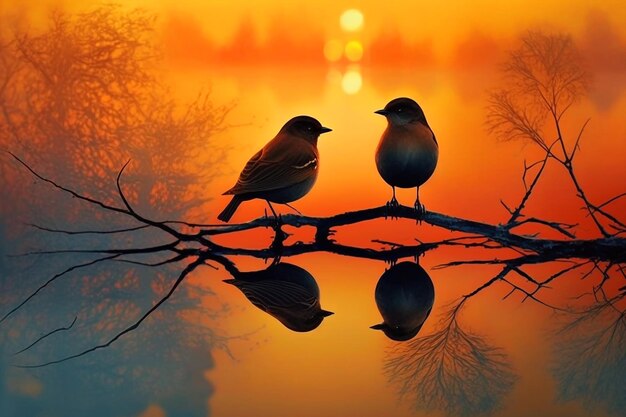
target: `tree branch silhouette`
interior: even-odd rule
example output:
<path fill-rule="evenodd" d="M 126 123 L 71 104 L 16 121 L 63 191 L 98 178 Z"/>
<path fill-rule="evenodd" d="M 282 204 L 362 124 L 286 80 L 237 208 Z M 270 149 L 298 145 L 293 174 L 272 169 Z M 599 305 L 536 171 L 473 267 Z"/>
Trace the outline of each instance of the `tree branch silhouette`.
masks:
<path fill-rule="evenodd" d="M 313 217 L 298 215 L 287 215 L 277 219 L 262 217 L 244 224 L 228 225 L 206 225 L 202 227 L 181 221 L 171 222 L 155 221 L 137 213 L 125 195 L 121 183 L 122 175 L 128 163 L 123 166 L 116 177 L 116 188 L 124 207 L 104 203 L 81 194 L 41 175 L 20 158 L 9 152 L 12 158 L 34 176 L 59 190 L 100 209 L 131 218 L 141 225 L 113 231 L 117 233 L 130 233 L 145 227 L 159 230 L 174 239 L 164 244 L 134 248 L 68 249 L 26 252 L 19 256 L 50 255 L 64 253 L 85 253 L 105 255 L 87 263 L 75 265 L 52 277 L 1 318 L 0 323 L 16 312 L 48 285 L 75 269 L 88 267 L 96 263 L 109 261 L 126 262 L 149 266 L 195 259 L 181 273 L 166 295 L 162 298 L 139 319 L 113 337 L 107 342 L 61 359 L 33 365 L 18 365 L 22 367 L 41 367 L 73 359 L 109 346 L 121 337 L 135 329 L 171 296 L 187 275 L 200 265 L 213 261 L 224 264 L 223 257 L 230 255 L 245 255 L 265 259 L 322 251 L 347 256 L 383 260 L 391 262 L 404 257 L 415 257 L 441 246 L 463 245 L 468 247 L 501 248 L 512 248 L 523 254 L 519 257 L 506 260 L 460 261 L 441 265 L 446 267 L 472 263 L 503 264 L 504 268 L 499 274 L 463 298 L 455 312 L 468 299 L 497 282 L 503 282 L 511 287 L 511 292 L 520 291 L 524 296 L 553 309 L 559 309 L 538 299 L 536 293 L 554 279 L 587 263 L 569 267 L 539 283 L 519 268 L 524 265 L 573 258 L 579 258 L 597 262 L 605 261 L 617 264 L 624 261 L 626 250 L 626 239 L 617 236 L 603 237 L 595 239 L 546 239 L 513 233 L 510 222 L 504 225 L 493 225 L 432 212 L 418 216 L 413 208 L 401 206 L 393 211 L 393 217 L 420 221 L 449 230 L 469 234 L 462 237 L 405 246 L 376 240 L 372 241 L 391 247 L 380 249 L 348 246 L 338 243 L 331 238 L 335 228 L 386 217 L 390 214 L 385 206 L 343 213 L 328 217 Z M 263 249 L 253 249 L 225 246 L 210 240 L 212 236 L 220 235 L 273 226 L 277 232 L 273 245 Z M 314 242 L 305 243 L 285 244 L 281 227 L 286 225 L 296 227 L 316 227 Z M 537 286 L 534 290 L 528 291 L 506 279 L 508 273 L 515 273 Z M 139 255 L 173 253 L 173 257 L 154 263 L 145 263 L 132 258 Z M 39 230 L 49 233 L 66 233 L 70 231 L 35 225 Z M 90 233 L 108 233 L 111 231 L 90 231 Z M 191 242 L 199 245 L 190 247 Z M 538 220 L 538 224 L 547 224 Z"/>
<path fill-rule="evenodd" d="M 504 68 L 507 85 L 491 94 L 487 122 L 490 130 L 505 140 L 521 139 L 530 141 L 544 150 L 546 155 L 536 179 L 540 176 L 548 159 L 556 161 L 566 172 L 576 192 L 600 233 L 605 237 L 612 236 L 603 220 L 608 222 L 609 226 L 619 232 L 626 232 L 626 223 L 605 210 L 607 203 L 614 201 L 624 195 L 621 194 L 601 204 L 596 204 L 591 201 L 582 186 L 575 170 L 574 159 L 579 149 L 582 136 L 590 120 L 589 118 L 582 124 L 572 144 L 568 144 L 562 125 L 564 115 L 586 90 L 588 76 L 582 68 L 574 43 L 570 36 L 535 32 L 528 32 L 522 39 L 522 45 L 511 53 L 509 59 Z M 557 137 L 553 141 L 549 141 L 544 131 L 544 127 Z"/>

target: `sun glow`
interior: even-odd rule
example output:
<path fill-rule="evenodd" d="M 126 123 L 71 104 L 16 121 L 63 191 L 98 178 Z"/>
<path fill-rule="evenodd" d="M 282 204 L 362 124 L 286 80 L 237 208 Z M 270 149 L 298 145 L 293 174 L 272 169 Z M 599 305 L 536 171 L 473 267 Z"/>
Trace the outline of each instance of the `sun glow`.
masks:
<path fill-rule="evenodd" d="M 343 76 L 341 84 L 343 89 L 345 93 L 350 94 L 355 94 L 359 92 L 362 86 L 362 77 L 360 71 L 357 69 L 349 69 Z"/>
<path fill-rule="evenodd" d="M 358 61 L 362 58 L 363 54 L 363 48 L 362 44 L 358 41 L 352 40 L 347 43 L 345 47 L 345 55 L 347 59 L 354 62 Z"/>
<path fill-rule="evenodd" d="M 340 60 L 342 56 L 344 47 L 340 41 L 334 39 L 326 42 L 324 46 L 324 55 L 327 60 L 331 62 L 335 62 Z"/>
<path fill-rule="evenodd" d="M 354 32 L 359 30 L 363 27 L 364 19 L 363 13 L 357 9 L 348 9 L 341 14 L 340 21 L 340 25 L 343 30 L 347 32 Z"/>

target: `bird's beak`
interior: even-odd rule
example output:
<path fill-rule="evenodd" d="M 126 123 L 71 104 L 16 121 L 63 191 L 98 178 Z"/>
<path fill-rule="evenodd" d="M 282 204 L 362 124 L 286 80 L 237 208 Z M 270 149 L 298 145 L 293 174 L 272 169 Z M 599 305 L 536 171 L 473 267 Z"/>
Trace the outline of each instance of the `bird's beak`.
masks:
<path fill-rule="evenodd" d="M 327 133 L 327 132 L 331 132 L 333 130 L 327 127 L 321 127 L 320 130 L 320 134 Z"/>
<path fill-rule="evenodd" d="M 388 111 L 384 109 L 380 109 L 382 110 L 378 110 L 373 113 L 379 114 L 385 116 L 388 114 Z"/>
<path fill-rule="evenodd" d="M 327 311 L 325 310 L 321 310 L 320 313 L 322 317 L 326 317 L 334 314 L 334 312 Z"/>
<path fill-rule="evenodd" d="M 383 330 L 385 327 L 384 323 L 379 323 L 381 324 L 376 324 L 372 326 L 370 326 L 371 329 L 378 330 Z"/>

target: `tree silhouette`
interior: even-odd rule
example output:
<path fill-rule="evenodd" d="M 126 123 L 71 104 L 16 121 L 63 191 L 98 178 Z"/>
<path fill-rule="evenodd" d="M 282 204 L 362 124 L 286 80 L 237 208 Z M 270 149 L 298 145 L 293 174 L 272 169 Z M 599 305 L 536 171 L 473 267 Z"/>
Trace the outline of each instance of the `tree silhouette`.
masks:
<path fill-rule="evenodd" d="M 524 180 L 529 169 L 538 166 L 537 173 L 527 188 L 527 196 L 531 197 L 532 189 L 539 179 L 548 161 L 553 160 L 563 167 L 567 173 L 575 190 L 602 236 L 607 237 L 626 231 L 626 224 L 607 211 L 605 207 L 626 195 L 626 192 L 613 197 L 600 204 L 592 203 L 582 187 L 574 169 L 574 160 L 580 148 L 580 142 L 589 119 L 584 122 L 575 136 L 566 136 L 562 127 L 563 119 L 574 103 L 580 99 L 586 89 L 587 76 L 581 67 L 580 60 L 570 36 L 529 31 L 522 39 L 520 47 L 512 52 L 504 70 L 506 81 L 505 87 L 492 93 L 487 121 L 492 132 L 507 140 L 519 139 L 528 140 L 537 145 L 545 152 L 545 159 L 525 167 Z M 519 216 L 527 197 L 516 210 L 510 210 L 512 222 Z"/>
<path fill-rule="evenodd" d="M 160 53 L 153 40 L 153 18 L 139 11 L 123 13 L 114 6 L 107 6 L 72 17 L 59 12 L 53 13 L 48 30 L 36 35 L 17 30 L 11 38 L 1 43 L 0 104 L 0 146 L 19 153 L 44 171 L 59 172 L 72 179 L 72 186 L 89 190 L 90 195 L 108 200 L 108 179 L 117 173 L 119 160 L 133 158 L 133 193 L 139 207 L 146 212 L 181 216 L 200 203 L 188 191 L 210 183 L 223 149 L 212 144 L 212 152 L 197 152 L 210 144 L 215 133 L 223 129 L 229 107 L 212 105 L 209 93 L 200 93 L 193 102 L 183 106 L 172 99 L 168 90 L 159 80 L 158 65 Z M 9 181 L 2 188 L 19 187 L 19 181 Z M 3 171 L 10 176 L 3 162 Z"/>
<path fill-rule="evenodd" d="M 78 245 L 82 248 L 126 244 L 141 246 L 159 239 L 158 233 L 139 226 L 125 236 L 116 233 L 93 234 L 88 231 L 101 225 L 111 230 L 128 227 L 127 220 L 95 211 L 27 180 L 4 158 L 0 158 L 0 192 L 5 203 L 0 204 L 0 305 L 18 305 L 26 289 L 40 286 L 42 277 L 54 270 L 64 281 L 54 279 L 37 297 L 37 302 L 0 331 L 1 409 L 11 415 L 30 415 L 37 412 L 55 415 L 136 415 L 157 399 L 164 409 L 186 410 L 187 415 L 207 415 L 207 398 L 213 390 L 202 374 L 214 364 L 208 352 L 226 345 L 218 329 L 209 327 L 206 319 L 224 313 L 219 301 L 209 310 L 202 304 L 209 295 L 196 285 L 189 285 L 162 310 L 163 320 L 145 324 L 142 340 L 127 339 L 110 351 L 76 365 L 45 372 L 50 384 L 39 397 L 23 400 L 4 385 L 4 379 L 20 384 L 24 374 L 9 365 L 19 355 L 36 363 L 49 354 L 62 356 L 77 346 L 89 346 L 99 343 L 104 333 L 115 331 L 152 304 L 154 297 L 161 297 L 178 265 L 145 266 L 122 262 L 103 263 L 90 254 L 67 254 L 44 258 L 7 258 L 7 254 L 34 247 Z M 118 172 L 117 161 L 133 158 L 132 182 L 127 189 L 142 212 L 160 216 L 181 216 L 202 205 L 198 191 L 209 184 L 223 149 L 214 142 L 214 135 L 225 128 L 229 106 L 214 106 L 209 92 L 200 92 L 191 103 L 180 103 L 173 99 L 159 72 L 160 53 L 153 36 L 154 19 L 140 11 L 124 12 L 112 5 L 81 14 L 53 13 L 46 28 L 33 32 L 4 26 L 0 35 L 0 148 L 15 151 L 46 172 L 66 178 L 68 183 L 94 198 L 111 201 L 108 180 Z M 66 394 L 60 391 L 71 382 L 80 388 L 71 404 L 63 400 Z M 35 218 L 47 227 L 23 226 Z M 198 152 L 205 146 L 212 146 L 213 154 Z M 50 232 L 74 227 L 76 233 Z M 87 390 L 98 389 L 97 401 Z M 41 373 L 33 373 L 34 382 Z"/>

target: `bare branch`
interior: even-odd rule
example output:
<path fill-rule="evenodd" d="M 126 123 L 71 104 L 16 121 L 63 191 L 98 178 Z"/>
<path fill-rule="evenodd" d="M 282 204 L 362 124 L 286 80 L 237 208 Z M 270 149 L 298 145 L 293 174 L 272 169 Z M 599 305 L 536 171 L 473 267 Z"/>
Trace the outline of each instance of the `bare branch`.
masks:
<path fill-rule="evenodd" d="M 576 226 L 575 224 L 568 224 L 548 221 L 532 217 L 533 218 L 527 218 L 522 221 L 507 224 L 507 228 L 512 229 L 527 223 L 532 223 L 541 224 L 549 227 L 559 232 L 569 238 L 574 239 L 577 237 L 572 233 L 568 231 Z"/>
<path fill-rule="evenodd" d="M 56 333 L 69 330 L 73 327 L 76 322 L 78 317 L 76 316 L 69 326 L 61 327 L 51 331 L 43 335 L 37 339 L 29 345 L 13 354 L 14 356 L 22 353 L 28 350 L 34 346 L 41 341 Z"/>
<path fill-rule="evenodd" d="M 579 131 L 574 145 L 570 154 L 567 159 L 572 162 L 575 156 L 576 152 L 576 151 L 580 149 L 580 140 L 585 129 L 591 119 L 589 117 L 584 123 Z"/>
<path fill-rule="evenodd" d="M 168 300 L 188 274 L 204 263 L 204 258 L 199 258 L 190 264 L 184 269 L 166 294 L 153 306 L 148 310 L 137 320 L 134 323 L 118 333 L 105 343 L 94 346 L 79 353 L 68 356 L 61 359 L 33 365 L 14 365 L 15 367 L 22 368 L 39 368 L 60 363 L 83 356 L 100 349 L 105 348 L 113 344 L 120 338 L 139 327 L 142 322 L 146 319 L 164 303 Z"/>
<path fill-rule="evenodd" d="M 4 151 L 7 153 L 20 164 L 24 167 L 33 175 L 37 178 L 43 181 L 52 185 L 52 186 L 81 200 L 100 207 L 106 210 L 124 214 L 130 214 L 127 210 L 117 207 L 106 204 L 98 200 L 82 195 L 70 189 L 60 185 L 53 181 L 41 175 L 35 171 L 27 164 L 21 159 L 10 151 Z"/>
<path fill-rule="evenodd" d="M 10 310 L 0 319 L 0 323 L 4 322 L 8 318 L 34 297 L 42 290 L 49 285 L 59 278 L 60 278 L 68 273 L 78 269 L 85 268 L 101 262 L 114 259 L 122 255 L 120 254 L 115 254 L 105 257 L 96 259 L 89 262 L 73 266 L 55 275 L 49 279 L 41 285 L 32 293 L 25 299 L 15 307 Z"/>
<path fill-rule="evenodd" d="M 625 196 L 626 196 L 626 192 L 624 192 L 612 198 L 592 209 L 594 212 L 601 208 L 602 208 L 619 199 Z"/>
<path fill-rule="evenodd" d="M 36 224 L 28 223 L 26 225 L 42 231 L 71 235 L 96 234 L 114 234 L 130 232 L 141 230 L 149 227 L 149 225 L 145 225 L 127 228 L 112 230 L 85 230 L 73 231 L 60 229 L 56 229 L 40 226 Z"/>

